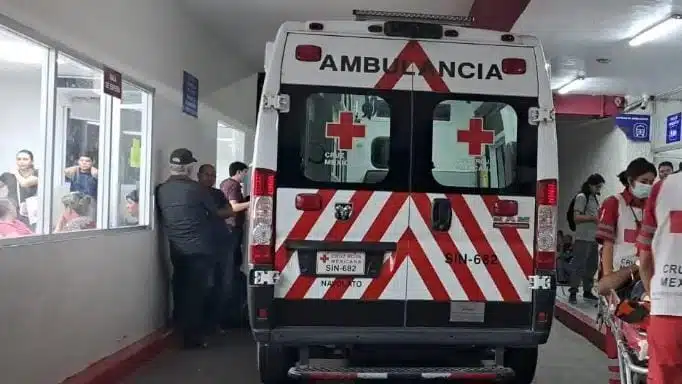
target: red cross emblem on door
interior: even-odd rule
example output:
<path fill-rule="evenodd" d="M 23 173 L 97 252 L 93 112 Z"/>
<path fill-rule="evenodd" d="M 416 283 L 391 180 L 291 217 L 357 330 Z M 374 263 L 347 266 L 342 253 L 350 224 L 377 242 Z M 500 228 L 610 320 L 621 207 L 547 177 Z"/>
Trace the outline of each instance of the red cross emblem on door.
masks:
<path fill-rule="evenodd" d="M 494 131 L 484 130 L 484 122 L 483 118 L 476 117 L 478 118 L 471 118 L 469 122 L 469 130 L 459 130 L 457 133 L 457 141 L 463 143 L 468 143 L 468 152 L 470 156 L 481 156 L 483 147 L 486 145 L 493 144 L 495 135 Z"/>
<path fill-rule="evenodd" d="M 325 255 L 324 255 L 319 259 L 324 263 L 325 263 L 330 259 Z"/>
<path fill-rule="evenodd" d="M 355 124 L 354 119 L 354 113 L 347 111 L 339 113 L 339 122 L 327 123 L 326 126 L 326 138 L 338 138 L 338 150 L 353 150 L 354 138 L 361 138 L 365 137 L 365 125 L 361 124 Z"/>

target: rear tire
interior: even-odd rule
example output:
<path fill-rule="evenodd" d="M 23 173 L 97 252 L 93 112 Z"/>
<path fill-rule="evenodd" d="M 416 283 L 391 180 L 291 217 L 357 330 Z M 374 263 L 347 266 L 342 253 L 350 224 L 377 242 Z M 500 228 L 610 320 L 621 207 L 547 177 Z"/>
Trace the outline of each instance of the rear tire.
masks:
<path fill-rule="evenodd" d="M 515 376 L 511 383 L 516 384 L 531 384 L 534 379 L 537 365 L 538 353 L 538 347 L 534 347 L 530 348 L 510 348 L 504 351 L 504 365 L 514 370 Z"/>
<path fill-rule="evenodd" d="M 257 345 L 257 360 L 261 383 L 264 384 L 284 384 L 293 382 L 288 377 L 288 370 L 296 364 L 295 350 L 290 348 L 286 348 L 280 345 L 259 343 Z"/>

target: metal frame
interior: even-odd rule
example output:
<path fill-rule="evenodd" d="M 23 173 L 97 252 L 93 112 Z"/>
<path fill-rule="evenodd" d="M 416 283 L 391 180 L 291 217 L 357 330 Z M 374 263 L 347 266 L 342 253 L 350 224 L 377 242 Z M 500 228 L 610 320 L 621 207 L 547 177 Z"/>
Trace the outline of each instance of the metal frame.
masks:
<path fill-rule="evenodd" d="M 639 365 L 634 363 L 630 357 L 629 348 L 624 342 L 624 337 L 620 322 L 614 320 L 614 316 L 610 310 L 609 303 L 603 296 L 599 303 L 600 311 L 602 311 L 603 320 L 608 329 L 607 331 L 611 333 L 615 339 L 618 351 L 618 356 L 620 376 L 621 383 L 630 384 L 638 384 L 640 379 L 647 377 L 648 369 Z"/>
<path fill-rule="evenodd" d="M 67 241 L 79 238 L 92 238 L 98 236 L 150 230 L 152 206 L 151 182 L 154 150 L 152 136 L 153 127 L 152 112 L 155 89 L 145 85 L 124 74 L 121 80 L 140 89 L 146 99 L 146 107 L 143 112 L 142 157 L 143 166 L 140 172 L 140 214 L 140 225 L 113 229 L 109 224 L 110 204 L 106 203 L 110 198 L 111 177 L 100 178 L 98 187 L 97 230 L 92 230 L 69 233 L 52 234 L 53 210 L 55 202 L 54 195 L 54 187 L 61 174 L 61 168 L 56 168 L 60 160 L 56 156 L 58 147 L 64 145 L 57 141 L 57 92 L 56 83 L 58 75 L 57 57 L 62 54 L 101 71 L 104 64 L 4 15 L 0 13 L 0 27 L 18 35 L 23 38 L 48 49 L 47 63 L 42 72 L 40 126 L 41 134 L 44 139 L 42 147 L 41 178 L 38 188 L 38 194 L 41 198 L 40 204 L 42 215 L 37 227 L 42 234 L 20 238 L 0 239 L 0 248 L 9 248 L 27 245 L 33 245 Z M 100 109 L 100 151 L 104 150 L 99 166 L 103 169 L 110 169 L 112 149 L 112 97 L 102 93 Z"/>

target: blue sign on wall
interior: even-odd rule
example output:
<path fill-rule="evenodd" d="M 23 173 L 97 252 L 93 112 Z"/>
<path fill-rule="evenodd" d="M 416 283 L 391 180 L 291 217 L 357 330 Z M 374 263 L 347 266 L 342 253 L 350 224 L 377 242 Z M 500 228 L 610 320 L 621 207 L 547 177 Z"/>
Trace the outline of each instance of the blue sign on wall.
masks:
<path fill-rule="evenodd" d="M 623 130 L 629 140 L 637 142 L 648 142 L 650 138 L 651 119 L 650 115 L 630 114 L 624 114 L 616 117 L 616 126 Z"/>
<path fill-rule="evenodd" d="M 199 89 L 199 82 L 197 78 L 191 74 L 184 70 L 183 75 L 183 112 L 194 117 L 198 117 Z"/>
<path fill-rule="evenodd" d="M 667 116 L 666 121 L 666 144 L 675 143 L 680 142 L 682 131 L 681 123 L 682 119 L 682 113 L 675 113 Z"/>

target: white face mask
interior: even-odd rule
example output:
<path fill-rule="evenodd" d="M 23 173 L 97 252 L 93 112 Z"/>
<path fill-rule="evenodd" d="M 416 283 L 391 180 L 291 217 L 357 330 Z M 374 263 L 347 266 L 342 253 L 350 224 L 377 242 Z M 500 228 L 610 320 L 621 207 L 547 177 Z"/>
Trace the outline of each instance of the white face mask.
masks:
<path fill-rule="evenodd" d="M 649 197 L 650 194 L 652 189 L 652 185 L 642 183 L 638 182 L 635 182 L 634 186 L 632 188 L 632 192 L 634 196 L 640 199 L 644 199 L 648 197 Z"/>

